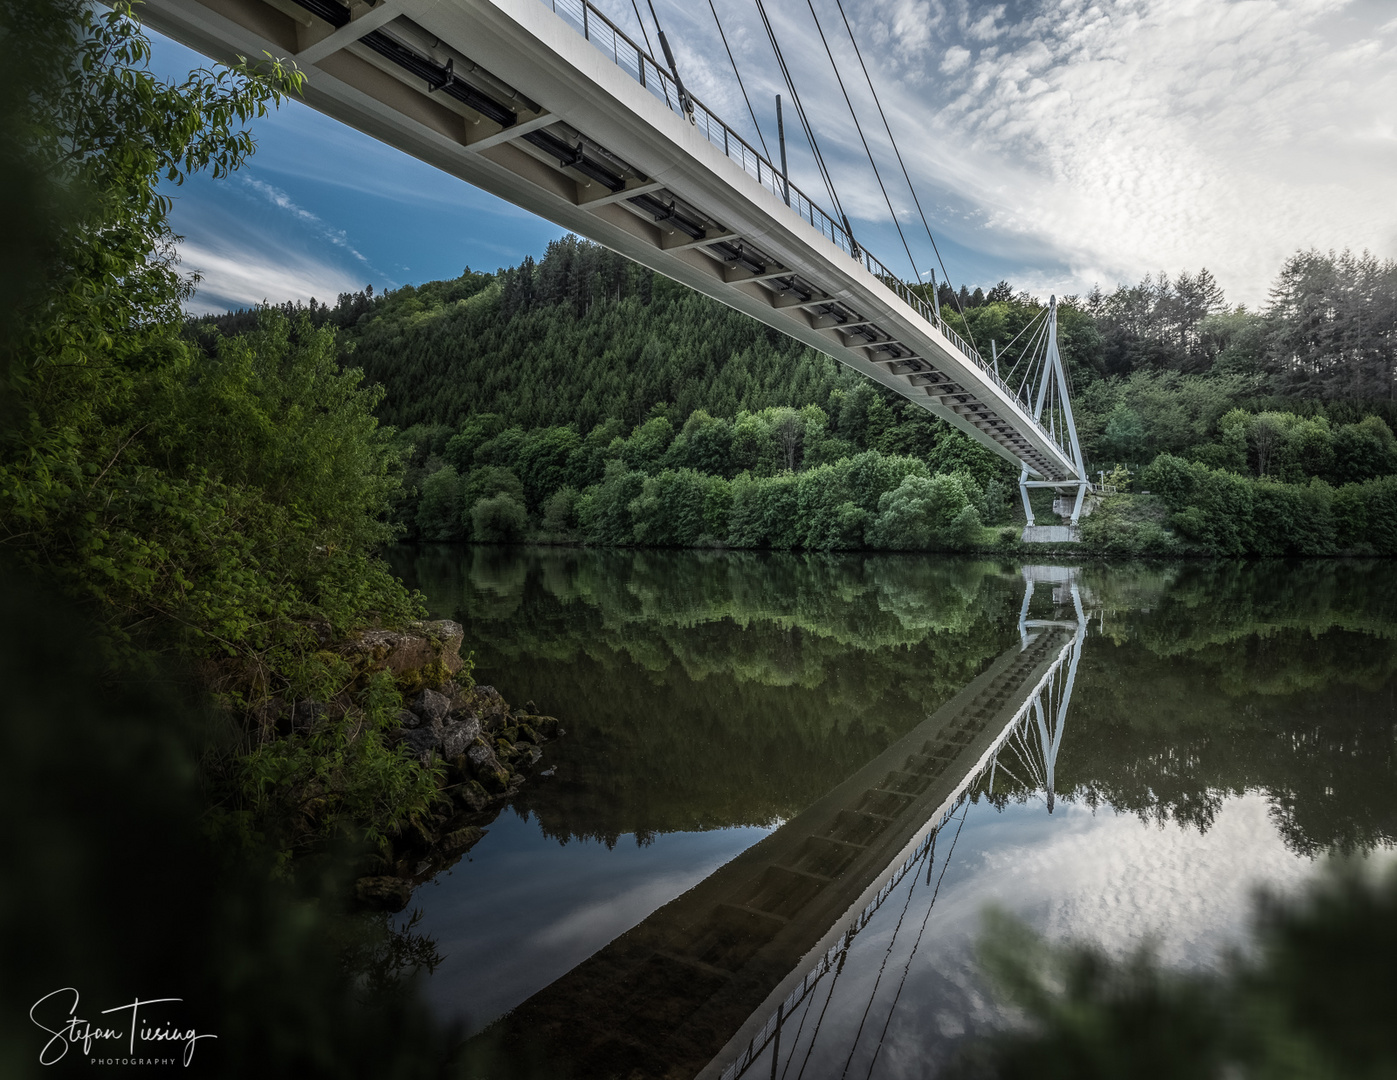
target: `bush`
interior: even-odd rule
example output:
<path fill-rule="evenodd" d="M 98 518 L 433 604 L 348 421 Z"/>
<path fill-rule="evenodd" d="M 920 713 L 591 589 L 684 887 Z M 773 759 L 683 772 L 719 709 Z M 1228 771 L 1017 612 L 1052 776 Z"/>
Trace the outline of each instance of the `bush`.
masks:
<path fill-rule="evenodd" d="M 416 520 L 418 534 L 422 539 L 432 541 L 451 541 L 463 539 L 465 535 L 465 523 L 462 512 L 462 483 L 454 466 L 446 465 L 432 473 L 422 482 Z"/>
<path fill-rule="evenodd" d="M 543 502 L 541 528 L 544 533 L 557 537 L 571 533 L 577 525 L 578 492 L 572 486 L 563 486 Z"/>
<path fill-rule="evenodd" d="M 879 501 L 879 513 L 868 533 L 869 542 L 876 547 L 897 550 L 964 550 L 974 545 L 979 537 L 981 526 L 978 512 L 967 495 L 961 481 L 953 476 L 939 475 L 930 479 L 908 474 L 894 491 L 884 494 Z"/>
<path fill-rule="evenodd" d="M 644 478 L 641 494 L 629 505 L 636 544 L 649 546 L 694 547 L 704 542 L 715 543 L 714 534 L 709 528 L 708 511 L 711 490 L 715 488 L 727 489 L 729 484 L 720 477 L 710 477 L 691 469 L 667 470 L 657 476 Z M 717 510 L 717 504 L 724 501 L 715 490 L 714 526 L 726 526 L 726 515 Z"/>
<path fill-rule="evenodd" d="M 587 489 L 579 501 L 578 513 L 579 525 L 587 542 L 603 545 L 624 546 L 634 543 L 634 529 L 630 506 L 641 494 L 645 479 L 644 473 L 629 470 L 621 460 L 607 461 L 602 482 Z"/>
<path fill-rule="evenodd" d="M 1105 499 L 1093 513 L 1081 519 L 1080 534 L 1082 543 L 1094 552 L 1113 555 L 1166 554 L 1179 551 L 1180 543 L 1167 529 L 1170 513 L 1164 502 L 1155 496 L 1120 494 Z"/>
<path fill-rule="evenodd" d="M 502 493 L 490 498 L 478 500 L 471 510 L 472 535 L 475 542 L 490 543 L 514 543 L 524 538 L 528 523 L 527 513 L 523 504 L 519 499 L 508 493 Z"/>

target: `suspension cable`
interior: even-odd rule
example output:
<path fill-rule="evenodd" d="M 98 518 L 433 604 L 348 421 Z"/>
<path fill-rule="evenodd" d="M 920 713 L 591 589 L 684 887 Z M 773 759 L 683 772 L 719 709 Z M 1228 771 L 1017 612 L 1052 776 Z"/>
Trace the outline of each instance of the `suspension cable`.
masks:
<path fill-rule="evenodd" d="M 909 260 L 916 281 L 921 281 L 921 276 L 883 181 L 843 81 L 813 4 L 813 0 L 807 0 L 812 17 L 833 69 L 839 86 L 843 95 L 873 171 Z"/>
<path fill-rule="evenodd" d="M 886 116 L 846 14 L 842 6 L 842 0 L 836 0 L 836 3 L 884 125 L 930 242 L 937 261 L 949 288 L 950 277 L 924 212 Z M 953 293 L 955 306 L 970 337 L 972 347 L 979 351 L 969 323 L 958 296 Z"/>
<path fill-rule="evenodd" d="M 639 10 L 637 0 L 632 0 L 632 6 L 646 44 L 647 52 L 653 62 L 654 54 L 654 49 L 648 36 L 648 31 Z M 660 81 L 667 108 L 673 108 L 670 102 L 667 88 L 662 77 Z M 644 59 L 639 62 L 642 69 L 642 83 L 644 83 L 643 72 Z"/>
<path fill-rule="evenodd" d="M 795 104 L 802 127 L 815 159 L 817 167 L 831 200 L 832 205 L 841 218 L 853 252 L 857 258 L 860 249 L 847 216 L 844 212 L 831 176 L 827 168 L 792 77 L 780 49 L 773 27 L 765 10 L 762 0 L 756 0 L 756 4 L 785 82 Z"/>
<path fill-rule="evenodd" d="M 692 124 L 694 121 L 694 108 L 692 100 L 684 86 L 673 54 L 665 34 L 659 22 L 654 6 L 653 0 L 646 0 L 656 27 L 658 39 L 676 85 L 676 90 L 682 111 L 686 114 Z"/>
<path fill-rule="evenodd" d="M 733 69 L 763 150 L 764 155 L 770 160 L 771 155 L 765 143 L 763 134 L 746 90 L 733 54 L 730 48 L 713 0 L 708 0 L 721 38 Z"/>

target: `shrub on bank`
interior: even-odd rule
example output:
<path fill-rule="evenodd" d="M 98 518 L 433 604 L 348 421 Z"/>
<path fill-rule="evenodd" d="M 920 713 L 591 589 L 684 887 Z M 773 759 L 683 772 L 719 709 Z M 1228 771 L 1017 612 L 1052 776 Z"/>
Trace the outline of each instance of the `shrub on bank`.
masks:
<path fill-rule="evenodd" d="M 1140 484 L 1154 492 L 1170 513 L 1169 523 L 1191 549 L 1216 556 L 1313 556 L 1346 553 L 1397 555 L 1397 476 L 1334 487 L 1319 478 L 1304 484 L 1285 484 L 1266 479 L 1253 479 L 1163 454 L 1140 474 Z M 1089 532 L 1084 523 L 1084 541 Z"/>
<path fill-rule="evenodd" d="M 1082 543 L 1095 553 L 1114 555 L 1173 554 L 1180 550 L 1180 542 L 1169 530 L 1170 512 L 1162 500 L 1151 495 L 1120 494 L 1105 499 L 1092 514 L 1081 519 L 1080 532 Z"/>

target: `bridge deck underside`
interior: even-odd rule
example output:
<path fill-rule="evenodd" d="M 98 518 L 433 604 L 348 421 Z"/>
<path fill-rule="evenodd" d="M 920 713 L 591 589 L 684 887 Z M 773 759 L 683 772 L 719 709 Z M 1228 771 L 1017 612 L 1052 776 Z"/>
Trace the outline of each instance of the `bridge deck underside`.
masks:
<path fill-rule="evenodd" d="M 995 376 L 827 235 L 784 203 L 782 182 L 763 187 L 732 155 L 749 164 L 748 151 L 686 122 L 658 94 L 673 92 L 653 76 L 647 89 L 636 80 L 652 61 L 642 58 L 635 73 L 624 70 L 618 34 L 611 32 L 612 53 L 603 53 L 541 0 L 381 0 L 377 5 L 333 0 L 149 0 L 143 10 L 151 24 L 216 59 L 262 55 L 294 56 L 308 74 L 308 103 L 392 145 L 730 305 L 864 373 L 953 424 L 1000 455 L 1051 481 L 1077 479 L 1072 459 Z"/>

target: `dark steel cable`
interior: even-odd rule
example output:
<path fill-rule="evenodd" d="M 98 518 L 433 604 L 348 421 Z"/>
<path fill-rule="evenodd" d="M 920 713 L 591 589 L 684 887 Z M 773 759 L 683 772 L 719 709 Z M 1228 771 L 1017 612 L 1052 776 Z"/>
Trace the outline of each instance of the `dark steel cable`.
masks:
<path fill-rule="evenodd" d="M 921 276 L 888 194 L 852 103 L 813 5 L 813 0 L 807 0 L 808 5 L 817 30 L 832 66 L 838 83 L 873 171 L 909 260 L 915 281 L 921 281 Z"/>
<path fill-rule="evenodd" d="M 875 102 L 888 134 L 904 176 L 931 244 L 938 263 L 949 286 L 950 277 L 937 245 L 907 169 L 872 81 L 846 14 L 842 6 L 842 0 L 835 0 Z M 955 306 L 971 339 L 971 345 L 979 352 L 958 296 L 953 293 Z"/>
<path fill-rule="evenodd" d="M 818 170 L 824 182 L 834 208 L 844 222 L 844 229 L 855 254 L 860 250 L 847 217 L 842 208 L 831 176 L 826 166 L 802 102 L 782 53 L 772 25 L 765 11 L 762 0 L 756 0 L 757 8 L 764 25 L 786 85 L 796 106 L 797 113 L 816 162 Z"/>
<path fill-rule="evenodd" d="M 721 38 L 733 69 L 763 150 L 764 155 L 770 160 L 772 156 L 765 143 L 761 128 L 758 122 L 752 105 L 724 32 L 713 0 L 709 0 L 709 5 L 714 17 Z"/>
<path fill-rule="evenodd" d="M 637 0 L 632 0 L 633 9 L 645 41 L 649 57 L 654 63 L 654 50 L 649 38 L 647 30 L 638 8 Z M 667 107 L 673 109 L 669 99 L 667 87 L 661 74 L 660 84 L 664 94 Z M 642 86 L 644 83 L 644 58 L 640 59 Z"/>

